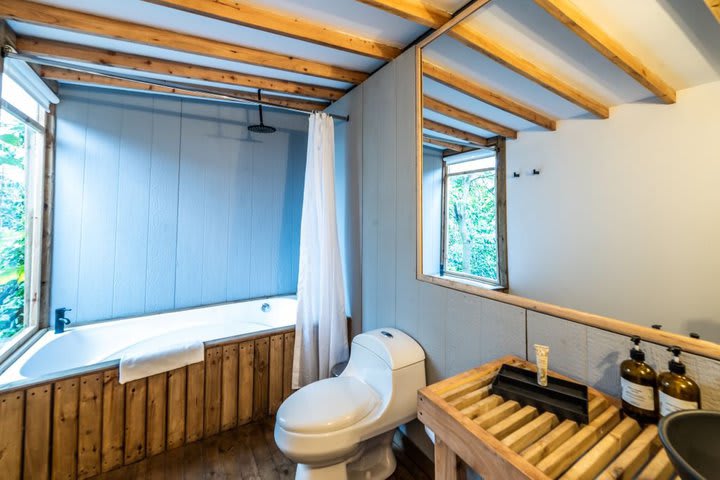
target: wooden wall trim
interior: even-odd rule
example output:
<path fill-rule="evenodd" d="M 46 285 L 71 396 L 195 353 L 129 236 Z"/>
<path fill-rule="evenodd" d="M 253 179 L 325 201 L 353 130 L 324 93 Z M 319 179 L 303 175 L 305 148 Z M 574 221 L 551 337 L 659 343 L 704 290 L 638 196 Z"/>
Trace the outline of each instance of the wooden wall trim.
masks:
<path fill-rule="evenodd" d="M 701 339 L 695 339 L 674 333 L 634 324 L 622 320 L 560 306 L 494 290 L 489 290 L 483 287 L 443 277 L 424 274 L 418 271 L 417 280 L 486 298 L 518 307 L 607 331 L 627 336 L 638 335 L 645 341 L 666 346 L 678 345 L 686 352 L 716 360 L 720 360 L 720 345 Z"/>
<path fill-rule="evenodd" d="M 284 332 L 267 333 L 226 345 L 206 348 L 205 361 L 123 384 L 118 383 L 118 366 L 64 378 L 0 393 L 0 469 L 3 479 L 12 480 L 43 478 L 85 479 L 138 461 L 176 447 L 211 436 L 274 413 L 292 391 L 290 382 L 294 331 L 286 328 Z"/>

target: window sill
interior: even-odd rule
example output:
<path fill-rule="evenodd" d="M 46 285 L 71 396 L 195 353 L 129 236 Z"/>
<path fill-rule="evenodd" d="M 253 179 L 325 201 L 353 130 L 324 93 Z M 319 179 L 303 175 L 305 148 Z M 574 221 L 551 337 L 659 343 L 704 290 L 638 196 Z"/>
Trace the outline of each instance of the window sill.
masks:
<path fill-rule="evenodd" d="M 473 287 L 484 290 L 495 291 L 507 293 L 509 287 L 489 283 L 460 276 L 432 274 L 433 275 L 425 275 L 435 279 L 440 279 L 445 282 L 462 284 L 463 285 Z"/>
<path fill-rule="evenodd" d="M 10 365 L 13 361 L 7 362 L 6 361 L 15 355 L 19 351 L 24 351 L 25 347 L 30 347 L 28 346 L 35 342 L 28 342 L 38 331 L 37 326 L 26 328 L 18 333 L 0 347 L 0 373 Z"/>

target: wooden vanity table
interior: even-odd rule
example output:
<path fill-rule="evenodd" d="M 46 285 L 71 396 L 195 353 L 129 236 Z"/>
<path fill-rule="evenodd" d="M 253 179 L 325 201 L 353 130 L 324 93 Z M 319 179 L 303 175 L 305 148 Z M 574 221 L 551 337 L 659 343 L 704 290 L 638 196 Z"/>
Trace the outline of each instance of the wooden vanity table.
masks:
<path fill-rule="evenodd" d="M 585 425 L 561 419 L 549 412 L 542 412 L 531 406 L 524 406 L 514 401 L 507 401 L 491 392 L 491 383 L 503 363 L 534 370 L 534 365 L 517 357 L 507 356 L 421 389 L 418 394 L 418 419 L 435 433 L 435 479 L 454 480 L 464 475 L 464 468 L 458 469 L 460 458 L 486 480 L 606 479 L 624 479 L 661 480 L 674 478 L 675 472 L 659 440 L 655 424 L 642 428 L 634 420 L 622 417 L 618 400 L 589 387 L 589 423 Z M 565 377 L 551 372 L 555 377 Z"/>

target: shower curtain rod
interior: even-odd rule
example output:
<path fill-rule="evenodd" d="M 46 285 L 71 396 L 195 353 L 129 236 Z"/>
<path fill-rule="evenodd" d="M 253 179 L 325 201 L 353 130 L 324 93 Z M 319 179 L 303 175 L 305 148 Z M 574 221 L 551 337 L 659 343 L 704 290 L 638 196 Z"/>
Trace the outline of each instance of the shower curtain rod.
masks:
<path fill-rule="evenodd" d="M 10 45 L 6 45 L 3 49 L 3 56 L 5 57 L 46 66 L 56 67 L 116 79 L 182 90 L 195 93 L 199 93 L 219 98 L 233 102 L 251 105 L 261 105 L 273 108 L 307 114 L 309 115 L 314 112 L 275 104 L 267 101 L 239 98 L 230 94 L 216 91 L 211 88 L 205 89 L 189 84 L 157 79 L 151 79 L 129 75 L 118 74 L 112 73 L 102 70 L 44 58 L 39 56 L 19 53 Z M 333 114 L 327 114 L 334 119 L 341 121 L 349 121 L 349 116 Z"/>

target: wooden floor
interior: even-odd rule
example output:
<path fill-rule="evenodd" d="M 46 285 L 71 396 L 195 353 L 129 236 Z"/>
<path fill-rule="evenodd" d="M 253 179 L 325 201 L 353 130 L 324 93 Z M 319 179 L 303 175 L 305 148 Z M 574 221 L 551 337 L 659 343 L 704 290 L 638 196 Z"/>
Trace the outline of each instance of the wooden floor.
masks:
<path fill-rule="evenodd" d="M 270 418 L 262 422 L 250 424 L 158 455 L 111 472 L 94 477 L 94 480 L 180 480 L 251 479 L 255 480 L 294 479 L 295 465 L 280 452 L 275 444 L 273 435 L 274 419 Z M 393 447 L 398 461 L 398 466 L 394 475 L 390 478 L 398 480 L 430 480 L 432 476 L 432 464 L 398 433 Z"/>

